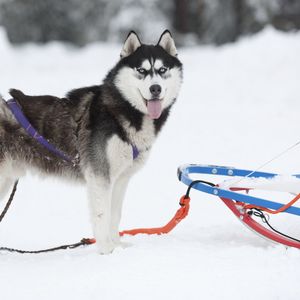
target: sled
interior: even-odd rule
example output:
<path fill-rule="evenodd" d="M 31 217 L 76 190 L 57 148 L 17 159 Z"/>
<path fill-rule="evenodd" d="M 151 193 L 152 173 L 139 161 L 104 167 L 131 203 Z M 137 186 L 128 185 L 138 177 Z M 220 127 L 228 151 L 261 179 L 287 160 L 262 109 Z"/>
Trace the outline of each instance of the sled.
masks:
<path fill-rule="evenodd" d="M 295 215 L 300 216 L 300 208 L 292 205 L 300 198 L 299 190 L 296 196 L 288 204 L 284 204 L 257 197 L 252 196 L 248 193 L 256 188 L 256 184 L 258 187 L 260 178 L 265 183 L 267 179 L 271 182 L 276 179 L 280 175 L 271 173 L 247 170 L 223 166 L 188 164 L 190 165 L 184 165 L 178 168 L 178 177 L 180 181 L 189 187 L 186 196 L 188 199 L 190 190 L 193 189 L 218 197 L 234 214 L 242 223 L 259 235 L 272 241 L 290 247 L 300 248 L 300 240 L 294 238 L 280 232 L 270 225 L 265 213 L 276 214 L 282 212 Z M 214 175 L 225 176 L 229 183 L 225 181 L 219 184 L 213 184 L 207 181 L 201 180 L 192 180 L 191 175 L 196 176 L 203 175 Z M 300 187 L 300 181 L 296 182 L 300 179 L 300 174 L 291 176 Z M 253 217 L 259 217 L 263 222 L 257 222 Z M 295 187 L 293 192 L 295 193 Z M 268 229 L 265 225 L 269 227 Z"/>

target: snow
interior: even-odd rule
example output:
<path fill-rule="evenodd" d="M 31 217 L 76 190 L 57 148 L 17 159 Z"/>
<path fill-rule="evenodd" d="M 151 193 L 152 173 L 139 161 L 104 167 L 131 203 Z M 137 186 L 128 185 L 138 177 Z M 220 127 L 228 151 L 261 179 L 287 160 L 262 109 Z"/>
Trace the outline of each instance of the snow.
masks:
<path fill-rule="evenodd" d="M 300 190 L 300 179 L 297 177 L 289 175 L 277 175 L 277 176 L 266 178 L 261 177 L 257 178 L 249 177 L 238 177 L 230 178 L 229 180 L 225 180 L 219 184 L 220 188 L 229 190 L 230 188 L 235 187 L 243 188 L 244 187 L 255 189 L 273 191 L 278 191 L 299 194 Z"/>
<path fill-rule="evenodd" d="M 190 215 L 170 234 L 162 236 L 144 236 L 124 237 L 132 246 L 126 249 L 117 249 L 112 255 L 104 256 L 97 255 L 95 246 L 40 255 L 22 255 L 0 252 L 0 281 L 1 299 L 9 300 L 62 299 L 227 299 L 299 299 L 297 288 L 300 274 L 300 251 L 273 244 L 255 235 L 240 223 L 216 197 L 192 190 Z M 252 169 L 256 168 L 299 140 L 299 102 L 300 33 L 282 33 L 269 28 L 259 34 L 222 47 L 200 47 L 179 49 L 179 54 L 184 64 L 185 77 L 181 94 L 168 122 L 158 139 L 147 165 L 131 181 L 125 202 L 121 229 L 164 225 L 173 215 L 177 209 L 180 196 L 185 193 L 186 187 L 176 179 L 176 170 L 179 165 L 187 163 L 216 164 Z M 31 174 L 20 181 L 16 197 L 8 214 L 0 226 L 0 245 L 29 249 L 36 249 L 79 241 L 83 237 L 92 237 L 84 188 L 54 179 L 41 179 Z M 70 89 L 82 86 L 97 84 L 117 60 L 121 49 L 120 45 L 96 43 L 79 50 L 55 42 L 42 47 L 29 44 L 15 49 L 8 44 L 5 34 L 0 31 L 0 47 L 1 93 L 7 99 L 10 87 L 18 88 L 29 94 L 54 94 L 61 97 Z M 300 148 L 296 147 L 263 169 L 284 175 L 300 173 Z M 270 219 L 278 229 L 300 238 L 299 218 L 287 213 Z"/>

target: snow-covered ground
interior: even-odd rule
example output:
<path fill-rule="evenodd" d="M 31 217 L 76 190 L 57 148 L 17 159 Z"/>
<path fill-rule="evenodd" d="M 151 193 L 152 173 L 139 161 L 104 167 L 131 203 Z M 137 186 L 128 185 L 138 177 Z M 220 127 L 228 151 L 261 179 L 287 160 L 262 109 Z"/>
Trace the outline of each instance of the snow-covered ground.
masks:
<path fill-rule="evenodd" d="M 242 225 L 218 199 L 193 190 L 190 215 L 171 234 L 162 236 L 147 236 L 123 237 L 134 246 L 124 249 L 117 249 L 112 255 L 104 256 L 97 255 L 95 246 L 41 255 L 22 255 L 6 253 L 0 253 L 0 298 L 4 300 L 93 299 L 293 299 L 299 299 L 300 251 L 273 244 L 258 237 Z M 300 33 L 279 33 L 270 28 L 257 35 L 223 47 L 201 47 L 178 50 L 184 65 L 185 76 L 182 92 L 167 124 L 154 147 L 148 164 L 131 182 L 127 195 L 122 220 L 122 229 L 144 226 L 160 226 L 167 222 L 178 208 L 178 202 L 186 187 L 176 179 L 176 170 L 179 165 L 187 163 L 217 164 L 254 169 L 300 139 Z M 31 249 L 37 249 L 77 241 L 84 237 L 92 237 L 84 188 L 52 179 L 45 179 L 29 176 L 20 181 L 16 198 L 7 216 L 0 226 L 0 245 Z M 117 61 L 121 45 L 94 44 L 80 50 L 54 43 L 41 47 L 30 45 L 19 48 L 10 46 L 1 30 L 0 41 L 0 92 L 8 99 L 8 89 L 12 87 L 18 88 L 29 94 L 52 94 L 63 96 L 69 89 L 99 83 L 111 66 Z M 263 170 L 286 174 L 300 173 L 300 145 L 269 165 Z M 271 219 L 279 229 L 300 237 L 300 218 L 287 214 Z"/>

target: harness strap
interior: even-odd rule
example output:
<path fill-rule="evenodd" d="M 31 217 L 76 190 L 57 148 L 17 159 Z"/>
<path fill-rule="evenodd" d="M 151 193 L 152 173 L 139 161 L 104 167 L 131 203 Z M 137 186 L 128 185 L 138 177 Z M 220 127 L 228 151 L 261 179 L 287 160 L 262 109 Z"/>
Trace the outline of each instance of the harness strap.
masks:
<path fill-rule="evenodd" d="M 16 119 L 19 123 L 31 137 L 33 137 L 39 144 L 43 146 L 51 152 L 55 154 L 59 157 L 68 162 L 72 162 L 74 165 L 78 164 L 78 159 L 76 158 L 73 159 L 66 154 L 62 151 L 56 148 L 55 146 L 48 142 L 48 140 L 38 133 L 38 132 L 31 124 L 24 114 L 21 107 L 18 102 L 14 99 L 11 99 L 6 102 L 9 108 Z M 135 145 L 131 143 L 133 160 L 137 159 L 140 153 L 138 149 Z"/>
<path fill-rule="evenodd" d="M 69 162 L 73 162 L 75 161 L 66 154 L 51 144 L 41 135 L 37 132 L 37 131 L 31 124 L 22 111 L 22 110 L 18 102 L 14 99 L 11 99 L 7 101 L 7 104 L 16 119 L 19 123 L 26 131 L 29 135 L 35 139 L 38 143 L 46 148 L 51 152 L 62 158 L 64 160 Z"/>
<path fill-rule="evenodd" d="M 137 145 L 131 144 L 132 148 L 133 160 L 137 159 L 137 158 L 139 155 L 139 151 L 137 147 L 135 146 Z"/>

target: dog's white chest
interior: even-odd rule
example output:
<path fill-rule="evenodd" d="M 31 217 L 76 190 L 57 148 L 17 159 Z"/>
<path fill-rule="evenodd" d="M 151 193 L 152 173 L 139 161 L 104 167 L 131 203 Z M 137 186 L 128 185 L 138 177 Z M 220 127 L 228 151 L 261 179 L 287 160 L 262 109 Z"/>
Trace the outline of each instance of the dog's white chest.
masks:
<path fill-rule="evenodd" d="M 147 117 L 144 117 L 142 125 L 140 130 L 136 130 L 134 127 L 130 126 L 128 122 L 125 122 L 124 125 L 123 125 L 127 133 L 128 137 L 132 144 L 136 146 L 139 152 L 144 152 L 148 151 L 151 147 L 154 141 L 156 136 L 155 133 L 155 128 L 153 120 Z"/>

